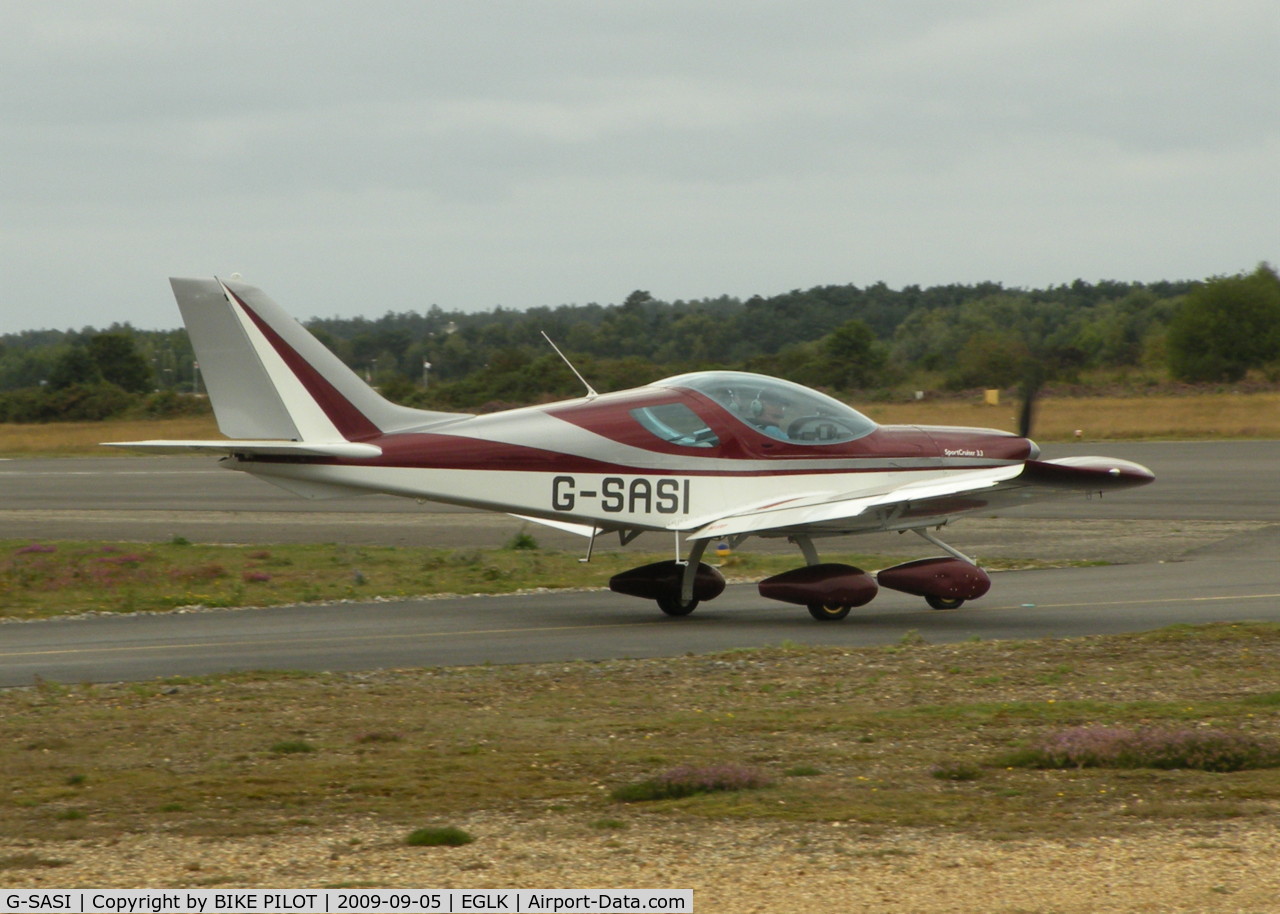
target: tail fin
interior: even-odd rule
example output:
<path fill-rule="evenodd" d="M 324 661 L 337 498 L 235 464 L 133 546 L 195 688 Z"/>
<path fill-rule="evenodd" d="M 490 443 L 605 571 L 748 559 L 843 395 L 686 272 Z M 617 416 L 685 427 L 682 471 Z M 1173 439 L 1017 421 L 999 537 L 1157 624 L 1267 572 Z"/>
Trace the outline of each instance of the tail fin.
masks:
<path fill-rule="evenodd" d="M 190 336 L 220 430 L 230 438 L 305 441 L 362 441 L 386 432 L 411 430 L 462 418 L 466 415 L 414 409 L 393 404 L 380 396 L 294 319 L 257 288 L 240 282 L 211 279 L 172 278 L 170 282 Z"/>

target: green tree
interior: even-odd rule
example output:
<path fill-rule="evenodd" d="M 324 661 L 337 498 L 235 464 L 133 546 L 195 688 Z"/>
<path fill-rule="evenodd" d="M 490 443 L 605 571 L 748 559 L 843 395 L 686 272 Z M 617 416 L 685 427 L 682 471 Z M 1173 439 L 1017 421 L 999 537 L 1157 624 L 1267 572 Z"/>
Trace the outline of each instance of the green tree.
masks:
<path fill-rule="evenodd" d="M 975 387 L 1000 388 L 1015 384 L 1024 377 L 1033 361 L 1030 349 L 1015 333 L 978 333 L 969 338 L 956 355 L 952 366 L 947 373 L 947 386 L 957 390 Z"/>
<path fill-rule="evenodd" d="M 1186 381 L 1237 381 L 1250 370 L 1280 360 L 1280 277 L 1268 264 L 1262 264 L 1252 274 L 1213 279 L 1190 292 L 1170 323 L 1166 342 L 1170 371 L 1176 378 Z"/>
<path fill-rule="evenodd" d="M 830 384 L 841 389 L 866 388 L 883 383 L 887 355 L 871 327 L 862 319 L 854 319 L 841 324 L 822 341 L 822 349 L 827 365 Z"/>
<path fill-rule="evenodd" d="M 138 350 L 132 337 L 122 333 L 99 333 L 88 340 L 88 351 L 104 380 L 130 392 L 139 393 L 151 391 L 153 385 L 151 368 Z"/>
<path fill-rule="evenodd" d="M 49 373 L 48 385 L 51 390 L 62 390 L 79 385 L 93 385 L 102 382 L 102 375 L 96 361 L 86 347 L 77 345 L 64 350 L 54 362 Z"/>

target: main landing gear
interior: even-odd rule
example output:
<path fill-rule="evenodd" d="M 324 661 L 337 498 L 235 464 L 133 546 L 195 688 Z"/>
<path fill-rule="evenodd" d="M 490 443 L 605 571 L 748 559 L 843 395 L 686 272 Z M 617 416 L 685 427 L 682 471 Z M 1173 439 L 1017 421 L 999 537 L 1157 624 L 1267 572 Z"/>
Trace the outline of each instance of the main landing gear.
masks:
<path fill-rule="evenodd" d="M 844 620 L 853 608 L 869 603 L 883 587 L 922 597 L 933 610 L 952 610 L 987 593 L 992 581 L 974 561 L 924 530 L 915 530 L 923 538 L 947 552 L 948 556 L 915 560 L 884 569 L 874 575 L 854 566 L 837 563 L 821 563 L 810 536 L 798 536 L 791 538 L 804 555 L 807 565 L 761 580 L 757 587 L 763 597 L 805 606 L 815 620 L 827 622 Z M 702 601 L 713 599 L 724 591 L 725 580 L 718 570 L 700 561 L 708 541 L 700 540 L 694 542 L 687 562 L 670 560 L 647 565 L 615 575 L 608 584 L 613 591 L 656 601 L 662 611 L 669 616 L 686 616 Z"/>
<path fill-rule="evenodd" d="M 924 597 L 930 608 L 941 610 L 958 608 L 967 600 L 982 596 L 990 588 L 990 578 L 972 560 L 938 540 L 926 531 L 916 531 L 924 538 L 950 553 L 949 557 L 923 559 L 898 565 L 873 575 L 854 566 L 834 563 L 820 563 L 810 537 L 793 537 L 808 562 L 806 567 L 779 574 L 759 582 L 758 589 L 763 597 L 804 605 L 816 621 L 838 621 L 847 617 L 852 608 L 866 604 L 884 587 Z"/>

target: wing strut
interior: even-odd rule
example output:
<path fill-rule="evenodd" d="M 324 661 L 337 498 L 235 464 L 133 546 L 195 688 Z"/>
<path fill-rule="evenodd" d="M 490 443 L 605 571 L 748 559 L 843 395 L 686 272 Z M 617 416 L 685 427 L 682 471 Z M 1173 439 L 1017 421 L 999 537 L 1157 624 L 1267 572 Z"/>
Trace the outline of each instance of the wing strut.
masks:
<path fill-rule="evenodd" d="M 948 553 L 954 557 L 971 565 L 977 566 L 978 562 L 964 554 L 937 538 L 926 529 L 922 528 L 913 528 L 914 532 L 927 541 Z"/>

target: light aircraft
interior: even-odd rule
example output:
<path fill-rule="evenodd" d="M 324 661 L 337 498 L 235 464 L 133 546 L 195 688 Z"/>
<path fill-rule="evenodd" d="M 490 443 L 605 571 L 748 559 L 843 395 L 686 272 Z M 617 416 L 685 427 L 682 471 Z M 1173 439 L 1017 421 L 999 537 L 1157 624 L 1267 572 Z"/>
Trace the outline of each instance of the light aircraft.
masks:
<path fill-rule="evenodd" d="M 934 609 L 953 609 L 988 592 L 991 579 L 973 560 L 938 539 L 934 532 L 966 514 L 1073 494 L 1099 493 L 1148 484 L 1155 478 L 1147 467 L 1103 456 L 1039 460 L 1039 447 L 1024 434 L 987 429 L 881 425 L 832 397 L 784 380 L 736 371 L 694 371 L 628 390 L 598 395 L 590 386 L 581 398 L 483 415 L 417 410 L 385 400 L 259 289 L 234 279 L 171 279 L 224 440 L 158 440 L 109 443 L 118 447 L 223 453 L 222 463 L 311 499 L 381 493 L 503 512 L 587 537 L 587 560 L 598 536 L 616 534 L 623 546 L 645 531 L 672 535 L 675 558 L 622 572 L 609 581 L 614 591 L 656 601 L 668 616 L 685 616 L 726 586 L 719 571 L 701 560 L 709 543 L 724 541 L 734 548 L 750 536 L 784 538 L 798 546 L 806 565 L 759 582 L 762 596 L 805 606 L 820 621 L 841 620 L 885 587 L 923 597 Z M 870 573 L 850 565 L 821 562 L 814 541 L 840 535 L 911 530 L 945 553 Z"/>

